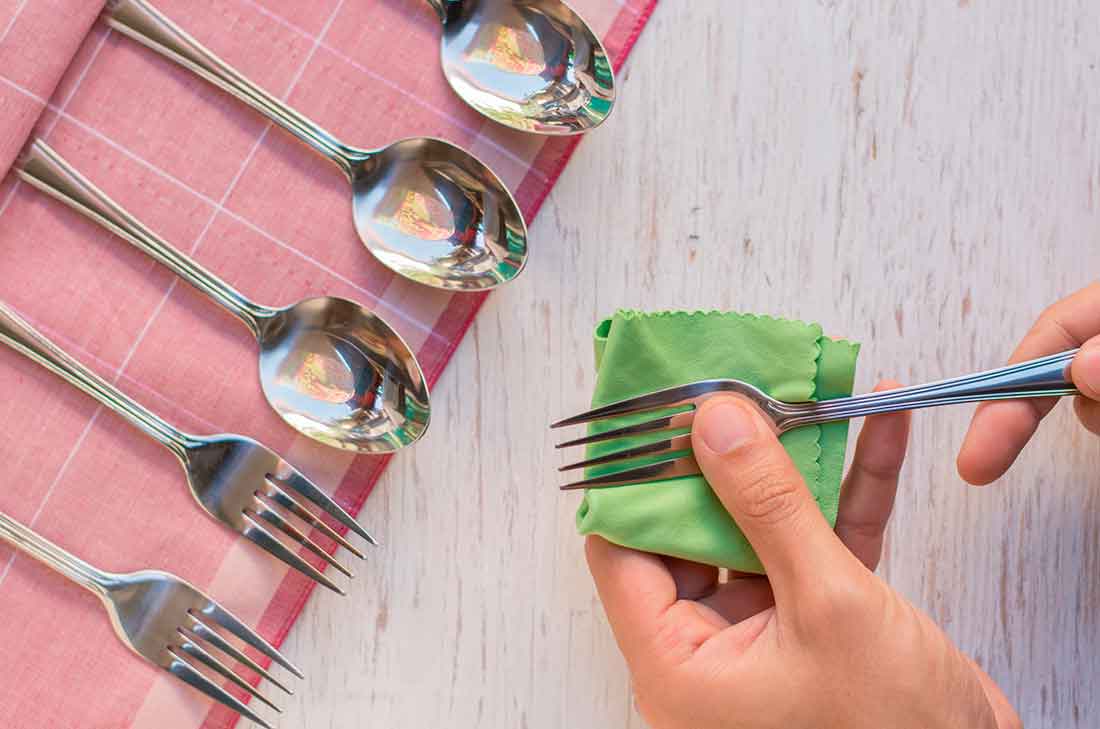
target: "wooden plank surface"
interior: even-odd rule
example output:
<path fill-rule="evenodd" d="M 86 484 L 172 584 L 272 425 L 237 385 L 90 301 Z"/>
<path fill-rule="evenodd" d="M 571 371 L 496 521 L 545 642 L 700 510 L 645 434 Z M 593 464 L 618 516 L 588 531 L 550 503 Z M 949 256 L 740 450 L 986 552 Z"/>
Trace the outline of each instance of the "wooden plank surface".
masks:
<path fill-rule="evenodd" d="M 366 523 L 383 538 L 345 600 L 318 590 L 286 647 L 309 675 L 279 726 L 546 729 L 644 726 L 632 710 L 628 679 L 594 593 L 571 522 L 578 497 L 558 495 L 548 422 L 585 406 L 593 384 L 590 331 L 594 321 L 618 307 L 730 308 L 810 319 L 865 344 L 857 386 L 864 390 L 886 375 L 917 382 L 1000 364 L 1045 305 L 1100 276 L 1100 5 L 1089 0 L 845 1 L 664 0 L 621 77 L 622 97 L 611 122 L 587 139 L 532 227 L 533 261 L 523 279 L 491 298 L 434 393 L 436 414 L 428 440 L 395 460 L 365 509 Z M 984 491 L 965 487 L 954 471 L 954 456 L 969 416 L 968 407 L 919 414 L 881 574 L 930 614 L 1003 685 L 1029 727 L 1096 727 L 1100 720 L 1100 443 L 1075 427 L 1068 404 L 1061 406 L 1009 476 Z"/>

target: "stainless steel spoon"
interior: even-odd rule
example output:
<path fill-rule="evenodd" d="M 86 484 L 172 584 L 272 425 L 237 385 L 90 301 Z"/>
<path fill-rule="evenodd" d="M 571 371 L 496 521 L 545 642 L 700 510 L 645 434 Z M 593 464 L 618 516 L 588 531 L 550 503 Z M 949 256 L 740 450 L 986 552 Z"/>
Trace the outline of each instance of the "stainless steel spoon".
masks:
<path fill-rule="evenodd" d="M 17 169 L 22 179 L 114 232 L 167 267 L 228 310 L 248 326 L 260 344 L 260 379 L 266 398 L 277 413 L 296 430 L 327 445 L 360 453 L 379 454 L 393 452 L 420 439 L 430 420 L 429 391 L 414 353 L 388 323 L 358 304 L 336 297 L 312 298 L 283 309 L 256 304 L 160 238 L 79 173 L 42 140 L 34 140 Z"/>
<path fill-rule="evenodd" d="M 251 82 L 144 0 L 113 0 L 107 18 L 110 26 L 187 68 L 252 107 L 339 166 L 352 185 L 354 222 L 361 240 L 380 262 L 399 274 L 422 284 L 453 291 L 487 290 L 515 278 L 524 268 L 528 253 L 527 230 L 521 212 L 505 186 L 486 165 L 466 151 L 446 141 L 424 137 L 405 139 L 373 151 L 348 146 L 312 121 Z"/>
<path fill-rule="evenodd" d="M 444 26 L 441 48 L 442 67 L 449 84 L 466 103 L 490 119 L 518 130 L 549 135 L 565 135 L 583 133 L 601 124 L 611 112 L 615 99 L 614 70 L 600 41 L 585 21 L 562 0 L 427 0 L 437 12 Z"/>

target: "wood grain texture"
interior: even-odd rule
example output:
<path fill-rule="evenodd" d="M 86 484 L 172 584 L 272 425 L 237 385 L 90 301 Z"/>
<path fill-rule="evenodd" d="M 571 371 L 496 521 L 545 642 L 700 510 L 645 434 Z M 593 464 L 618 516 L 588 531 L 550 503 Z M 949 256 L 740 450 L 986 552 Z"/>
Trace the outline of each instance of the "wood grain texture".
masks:
<path fill-rule="evenodd" d="M 616 307 L 731 308 L 821 321 L 827 332 L 865 342 L 857 387 L 864 391 L 885 375 L 913 383 L 1000 364 L 1045 305 L 1100 276 L 1100 5 L 1089 0 L 845 1 L 665 0 L 621 76 L 622 100 L 610 123 L 586 140 L 532 228 L 533 260 L 523 279 L 491 298 L 435 391 L 436 416 L 428 440 L 396 459 L 365 509 L 365 522 L 383 538 L 345 599 L 317 592 L 286 647 L 309 675 L 279 726 L 421 728 L 431 726 L 544 729 L 644 726 L 632 710 L 627 675 L 588 578 L 572 519 L 578 497 L 558 495 L 548 421 L 585 407 L 593 386 L 590 327 Z M 970 415 L 968 407 L 919 414 L 881 574 L 931 615 L 1003 685 L 1029 727 L 1096 727 L 1100 713 L 1100 442 L 1082 433 L 1063 404 L 1008 477 L 989 489 L 966 488 L 954 471 L 954 456 Z"/>

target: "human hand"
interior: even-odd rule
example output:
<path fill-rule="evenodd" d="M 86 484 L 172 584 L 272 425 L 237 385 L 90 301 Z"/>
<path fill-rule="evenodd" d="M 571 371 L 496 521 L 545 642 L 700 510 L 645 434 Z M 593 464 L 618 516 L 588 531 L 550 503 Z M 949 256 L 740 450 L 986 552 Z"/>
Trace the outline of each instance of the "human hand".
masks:
<path fill-rule="evenodd" d="M 1009 361 L 1015 363 L 1080 347 L 1083 351 L 1073 360 L 1069 375 L 1082 394 L 1075 399 L 1076 413 L 1082 424 L 1093 433 L 1100 434 L 1100 281 L 1049 307 L 1041 316 L 1016 349 Z M 1042 399 L 1008 400 L 981 404 L 977 409 L 957 460 L 958 473 L 971 484 L 984 485 L 996 480 L 1008 470 L 1037 429 L 1040 422 L 1058 402 L 1057 398 Z"/>
<path fill-rule="evenodd" d="M 720 585 L 716 568 L 632 551 L 591 536 L 586 543 L 589 565 L 619 645 L 631 670 L 638 708 L 654 729 L 877 729 L 888 726 L 894 729 L 1017 729 L 1021 724 L 1005 697 L 981 669 L 957 649 L 934 623 L 871 573 L 881 554 L 883 533 L 891 511 L 908 435 L 908 414 L 879 415 L 866 421 L 842 495 L 836 531 L 830 529 L 795 467 L 762 417 L 740 399 L 712 398 L 696 415 L 692 447 L 708 482 L 754 546 L 769 577 L 737 575 Z"/>

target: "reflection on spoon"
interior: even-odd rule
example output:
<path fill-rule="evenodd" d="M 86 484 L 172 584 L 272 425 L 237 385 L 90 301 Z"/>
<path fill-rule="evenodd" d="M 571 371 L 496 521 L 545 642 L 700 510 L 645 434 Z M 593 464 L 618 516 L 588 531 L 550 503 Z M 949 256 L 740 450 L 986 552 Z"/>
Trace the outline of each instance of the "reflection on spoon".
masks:
<path fill-rule="evenodd" d="M 392 452 L 421 437 L 431 416 L 427 388 L 415 358 L 403 341 L 383 321 L 352 302 L 332 297 L 309 299 L 258 320 L 261 328 L 260 374 L 266 396 L 273 408 L 291 425 L 308 436 L 334 447 L 370 453 Z"/>
<path fill-rule="evenodd" d="M 245 78 L 144 0 L 114 0 L 108 12 L 108 25 L 185 67 L 254 108 L 337 165 L 352 184 L 355 226 L 362 241 L 378 260 L 400 275 L 427 285 L 453 291 L 483 291 L 512 280 L 522 271 L 527 259 L 527 228 L 519 208 L 504 184 L 486 165 L 464 149 L 442 140 L 425 137 L 402 140 L 372 151 L 345 145 L 322 127 Z M 399 223 L 394 222 L 398 210 L 402 210 Z"/>
<path fill-rule="evenodd" d="M 504 72 L 528 76 L 534 76 L 543 72 L 546 66 L 542 47 L 534 37 L 524 29 L 487 25 L 479 30 L 474 42 L 464 56 L 465 61 L 469 63 L 487 63 Z"/>
<path fill-rule="evenodd" d="M 260 346 L 260 378 L 265 396 L 276 412 L 296 430 L 327 445 L 360 453 L 389 453 L 417 441 L 424 433 L 431 417 L 427 384 L 411 348 L 383 319 L 356 303 L 334 297 L 311 298 L 285 308 L 268 307 L 252 302 L 187 256 L 169 245 L 103 193 L 41 140 L 34 141 L 17 172 L 29 184 L 58 199 L 117 234 L 176 273 L 243 321 L 257 338 Z"/>
<path fill-rule="evenodd" d="M 550 135 L 565 135 L 585 132 L 601 124 L 610 113 L 616 97 L 612 67 L 602 44 L 590 27 L 563 0 L 428 0 L 437 11 L 444 27 L 441 48 L 442 70 L 455 92 L 476 110 L 495 121 L 518 130 Z"/>

